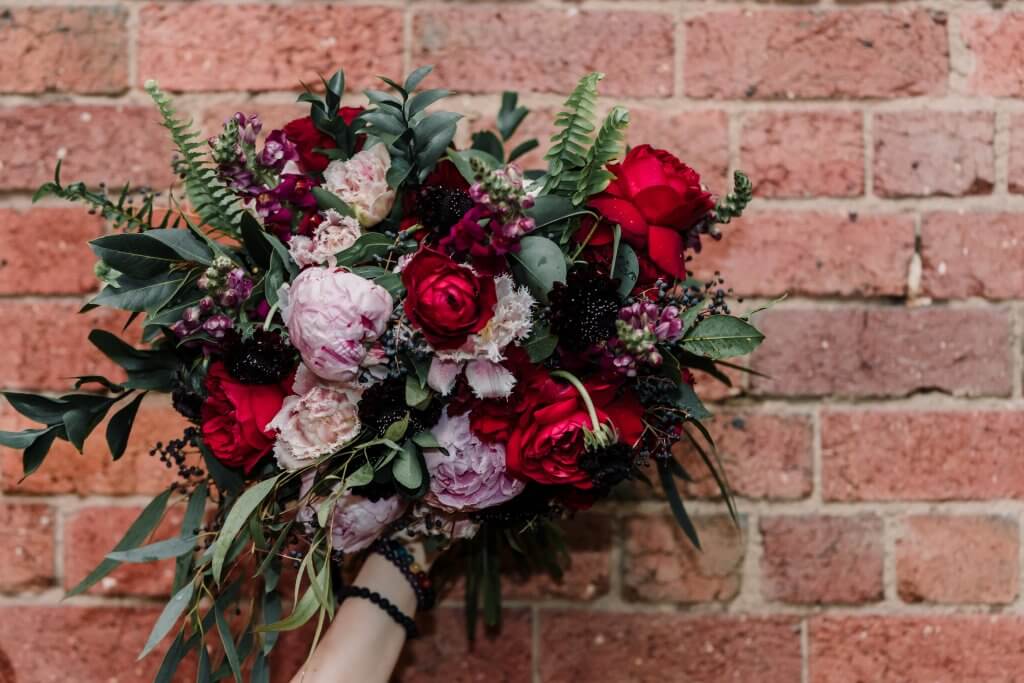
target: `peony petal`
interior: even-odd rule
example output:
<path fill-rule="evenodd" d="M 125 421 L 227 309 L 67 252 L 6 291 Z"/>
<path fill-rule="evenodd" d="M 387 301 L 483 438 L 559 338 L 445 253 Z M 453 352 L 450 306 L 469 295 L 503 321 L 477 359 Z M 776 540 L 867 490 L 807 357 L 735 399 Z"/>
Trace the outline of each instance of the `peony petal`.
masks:
<path fill-rule="evenodd" d="M 610 222 L 619 224 L 622 228 L 624 239 L 633 246 L 641 247 L 646 243 L 647 227 L 647 222 L 636 206 L 629 201 L 607 196 L 599 196 L 590 200 L 588 205 L 602 215 Z"/>
<path fill-rule="evenodd" d="M 458 362 L 442 360 L 435 356 L 433 358 L 428 372 L 427 381 L 428 386 L 439 393 L 443 396 L 447 396 L 451 391 L 462 369 L 462 364 Z"/>
<path fill-rule="evenodd" d="M 648 254 L 656 266 L 666 273 L 678 279 L 686 278 L 685 258 L 684 254 L 685 246 L 682 235 L 671 228 L 651 225 L 649 234 Z"/>
<path fill-rule="evenodd" d="M 475 360 L 468 363 L 466 370 L 466 378 L 475 395 L 479 398 L 504 398 L 510 395 L 516 382 L 515 376 L 507 369 L 501 365 L 487 360 Z"/>

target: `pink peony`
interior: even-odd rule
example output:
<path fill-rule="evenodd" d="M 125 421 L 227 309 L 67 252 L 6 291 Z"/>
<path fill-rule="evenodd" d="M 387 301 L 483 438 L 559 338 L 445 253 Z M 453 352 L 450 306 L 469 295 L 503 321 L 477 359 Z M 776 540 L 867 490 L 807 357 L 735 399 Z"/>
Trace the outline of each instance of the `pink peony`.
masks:
<path fill-rule="evenodd" d="M 430 488 L 425 497 L 426 502 L 449 512 L 487 508 L 498 505 L 511 499 L 523 491 L 525 483 L 508 475 L 505 468 L 505 448 L 500 444 L 485 444 L 472 434 L 468 415 L 449 417 L 446 411 L 431 431 L 443 449 L 425 449 L 424 455 L 430 475 Z"/>
<path fill-rule="evenodd" d="M 311 371 L 325 380 L 337 382 L 355 382 L 361 368 L 375 359 L 367 358 L 369 346 L 384 332 L 393 310 L 393 300 L 387 290 L 358 275 L 338 269 L 308 268 L 281 290 L 282 314 L 293 344 Z"/>
<path fill-rule="evenodd" d="M 366 227 L 375 225 L 387 217 L 393 206 L 396 198 L 395 191 L 388 185 L 386 176 L 391 164 L 390 157 L 385 144 L 377 144 L 369 149 L 359 152 L 346 161 L 338 160 L 332 161 L 324 171 L 324 187 L 339 197 L 352 207 L 360 224 Z"/>
<path fill-rule="evenodd" d="M 333 210 L 328 210 L 324 212 L 325 218 L 316 228 L 312 237 L 297 235 L 293 236 L 288 245 L 293 260 L 301 267 L 326 265 L 334 267 L 337 263 L 336 255 L 354 245 L 362 232 L 357 219 L 342 215 Z"/>
<path fill-rule="evenodd" d="M 312 383 L 311 387 L 300 387 L 303 393 L 285 398 L 282 407 L 266 428 L 278 431 L 274 452 L 279 466 L 288 470 L 298 469 L 310 464 L 317 458 L 337 451 L 359 434 L 358 401 L 360 396 L 358 391 L 324 383 Z"/>
<path fill-rule="evenodd" d="M 381 499 L 375 502 L 363 497 L 348 494 L 338 499 L 334 507 L 331 528 L 333 548 L 346 553 L 353 553 L 366 548 L 394 522 L 400 518 L 406 509 L 406 503 L 396 496 Z"/>

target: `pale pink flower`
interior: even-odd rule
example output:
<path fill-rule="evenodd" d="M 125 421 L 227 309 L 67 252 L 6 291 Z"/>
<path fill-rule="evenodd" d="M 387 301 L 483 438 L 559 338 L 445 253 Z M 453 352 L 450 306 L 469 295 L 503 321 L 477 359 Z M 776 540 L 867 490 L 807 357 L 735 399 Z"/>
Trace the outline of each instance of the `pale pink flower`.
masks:
<path fill-rule="evenodd" d="M 402 516 L 408 504 L 398 496 L 392 496 L 375 501 L 347 493 L 336 501 L 331 522 L 332 547 L 346 553 L 357 552 L 366 548 Z"/>
<path fill-rule="evenodd" d="M 302 394 L 286 397 L 280 411 L 266 427 L 278 431 L 274 451 L 279 466 L 287 470 L 299 469 L 310 464 L 318 458 L 337 451 L 357 436 L 360 430 L 358 411 L 359 391 L 325 383 L 315 383 Z"/>
<path fill-rule="evenodd" d="M 430 488 L 424 498 L 425 502 L 450 512 L 488 508 L 508 501 L 523 491 L 526 483 L 507 474 L 505 466 L 505 449 L 503 445 L 482 442 L 471 431 L 468 415 L 449 417 L 446 410 L 437 424 L 431 431 L 442 448 L 426 448 L 423 453 L 430 476 Z"/>
<path fill-rule="evenodd" d="M 337 265 L 337 254 L 351 247 L 361 235 L 360 223 L 354 218 L 343 215 L 333 210 L 327 210 L 324 214 L 326 219 L 318 225 L 311 238 L 299 235 L 293 236 L 289 244 L 289 251 L 294 261 L 301 267 L 327 265 L 332 267 Z"/>
<path fill-rule="evenodd" d="M 387 290 L 362 277 L 340 269 L 307 268 L 289 285 L 283 286 L 280 293 L 282 315 L 289 332 L 291 341 L 311 371 L 323 379 L 335 382 L 355 382 L 367 357 L 368 349 L 384 331 L 393 311 L 393 300 Z"/>
<path fill-rule="evenodd" d="M 387 147 L 383 144 L 377 144 L 370 148 L 357 153 L 347 160 L 333 160 L 324 171 L 324 187 L 352 207 L 360 224 L 366 227 L 370 227 L 382 221 L 390 213 L 395 201 L 395 191 L 389 187 L 386 178 L 391 162 Z"/>

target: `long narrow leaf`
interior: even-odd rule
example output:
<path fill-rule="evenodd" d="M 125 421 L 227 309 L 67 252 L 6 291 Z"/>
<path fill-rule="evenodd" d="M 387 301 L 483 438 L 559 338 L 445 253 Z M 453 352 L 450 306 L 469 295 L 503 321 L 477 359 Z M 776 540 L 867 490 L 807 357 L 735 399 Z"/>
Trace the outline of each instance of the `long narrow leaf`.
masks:
<path fill-rule="evenodd" d="M 171 597 L 157 620 L 142 651 L 137 658 L 141 660 L 155 648 L 171 630 L 191 601 L 194 593 L 195 585 L 190 582 Z"/>
<path fill-rule="evenodd" d="M 219 584 L 225 560 L 235 538 L 246 523 L 249 517 L 273 489 L 281 474 L 259 483 L 244 492 L 231 508 L 213 547 L 212 567 L 214 580 Z"/>
<path fill-rule="evenodd" d="M 677 488 L 671 470 L 666 462 L 659 460 L 657 466 L 660 480 L 671 509 L 680 527 L 696 548 L 701 549 L 698 533 L 686 510 Z"/>

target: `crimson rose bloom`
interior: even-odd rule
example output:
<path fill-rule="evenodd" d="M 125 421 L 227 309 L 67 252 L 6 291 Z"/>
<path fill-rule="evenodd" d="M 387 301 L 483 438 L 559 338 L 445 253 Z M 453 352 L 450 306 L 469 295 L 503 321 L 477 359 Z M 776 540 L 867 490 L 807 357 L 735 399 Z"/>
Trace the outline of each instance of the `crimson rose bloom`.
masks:
<path fill-rule="evenodd" d="M 274 432 L 265 428 L 279 411 L 286 395 L 290 393 L 291 378 L 282 383 L 266 385 L 242 384 L 230 376 L 223 362 L 218 361 L 211 364 L 205 382 L 207 397 L 201 408 L 201 429 L 204 441 L 218 460 L 231 467 L 242 467 L 247 474 L 274 446 Z"/>
<path fill-rule="evenodd" d="M 569 485 L 585 490 L 593 487 L 589 474 L 581 468 L 579 462 L 584 454 L 584 429 L 592 430 L 593 426 L 583 399 L 572 385 L 549 380 L 535 387 L 533 398 L 511 432 L 506 449 L 506 469 L 516 476 L 546 485 Z M 629 394 L 616 396 L 615 387 L 610 385 L 585 385 L 595 405 L 598 417 L 602 422 L 610 420 L 617 430 L 623 443 L 634 444 L 642 433 L 642 406 Z"/>
<path fill-rule="evenodd" d="M 449 257 L 426 246 L 418 252 L 401 272 L 401 279 L 408 293 L 404 302 L 405 313 L 413 324 L 421 330 L 429 344 L 436 350 L 452 350 L 462 345 L 470 335 L 481 330 L 493 316 L 497 298 L 493 277 L 476 275 L 471 269 L 457 263 Z"/>
<path fill-rule="evenodd" d="M 337 146 L 332 137 L 318 130 L 309 116 L 290 121 L 283 129 L 287 138 L 296 146 L 300 159 L 302 167 L 305 171 L 319 173 L 324 171 L 330 161 L 327 157 L 313 150 L 318 149 L 333 149 Z M 341 107 L 338 113 L 346 124 L 350 124 L 365 109 L 361 107 Z"/>
<path fill-rule="evenodd" d="M 646 254 L 655 266 L 669 276 L 681 279 L 686 277 L 684 252 L 686 247 L 686 233 L 715 206 L 711 195 L 702 188 L 699 174 L 667 151 L 655 149 L 648 145 L 641 145 L 630 150 L 621 164 L 610 164 L 607 169 L 616 176 L 603 193 L 592 198 L 587 204 L 610 222 L 621 225 L 623 239 L 638 251 L 638 255 Z M 592 242 L 595 246 L 611 241 L 611 229 L 604 228 L 594 235 Z"/>

